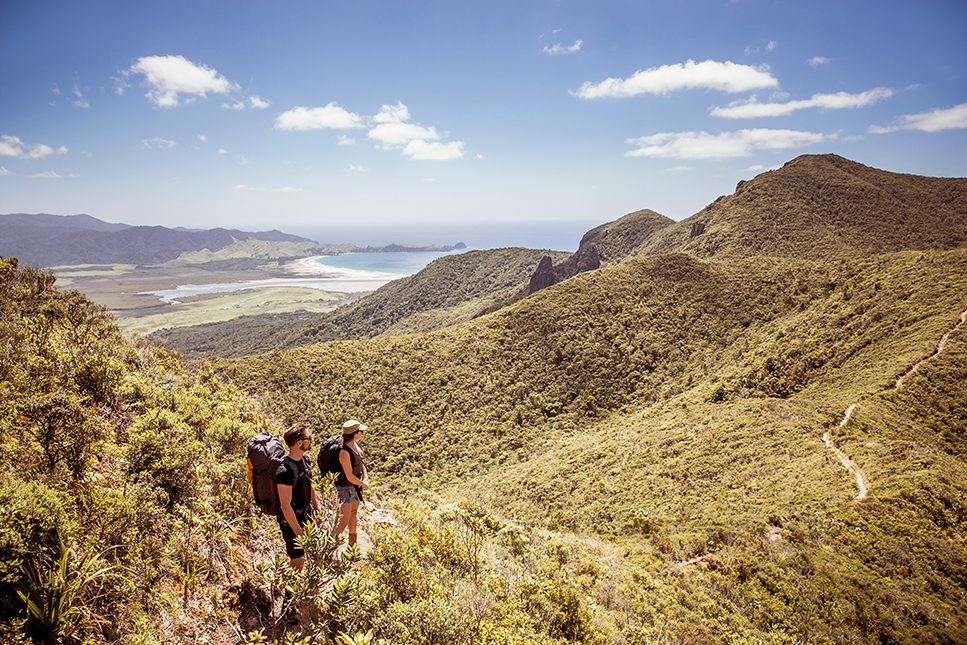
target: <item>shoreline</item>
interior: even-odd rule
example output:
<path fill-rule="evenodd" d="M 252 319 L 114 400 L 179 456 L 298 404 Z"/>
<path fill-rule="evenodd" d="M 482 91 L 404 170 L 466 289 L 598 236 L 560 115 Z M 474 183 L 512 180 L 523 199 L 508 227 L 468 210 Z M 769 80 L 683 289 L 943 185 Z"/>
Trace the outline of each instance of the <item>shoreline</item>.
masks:
<path fill-rule="evenodd" d="M 323 277 L 333 279 L 345 278 L 345 273 L 339 273 L 322 269 L 316 260 L 327 256 L 318 255 L 300 259 L 294 262 L 285 264 L 283 267 L 286 272 L 301 276 Z"/>

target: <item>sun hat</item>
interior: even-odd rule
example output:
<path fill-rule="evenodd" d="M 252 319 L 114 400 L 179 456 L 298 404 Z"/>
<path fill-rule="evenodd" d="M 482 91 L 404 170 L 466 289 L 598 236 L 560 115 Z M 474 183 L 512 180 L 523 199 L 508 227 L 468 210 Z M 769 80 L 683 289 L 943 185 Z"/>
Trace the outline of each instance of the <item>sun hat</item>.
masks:
<path fill-rule="evenodd" d="M 368 426 L 362 424 L 356 420 L 349 420 L 342 424 L 342 430 L 343 434 L 348 434 L 367 430 Z"/>

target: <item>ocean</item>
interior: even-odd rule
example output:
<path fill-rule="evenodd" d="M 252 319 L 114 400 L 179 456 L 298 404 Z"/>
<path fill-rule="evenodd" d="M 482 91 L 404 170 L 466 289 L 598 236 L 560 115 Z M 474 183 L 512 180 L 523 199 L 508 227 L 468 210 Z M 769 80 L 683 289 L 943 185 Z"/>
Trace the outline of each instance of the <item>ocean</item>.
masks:
<path fill-rule="evenodd" d="M 363 225 L 341 224 L 336 225 L 274 224 L 268 228 L 277 228 L 283 232 L 305 237 L 320 243 L 351 243 L 366 246 L 383 246 L 389 244 L 442 245 L 455 245 L 462 241 L 470 250 L 478 250 L 513 247 L 520 247 L 575 252 L 584 233 L 610 220 L 582 220 L 577 221 L 549 222 L 477 223 L 456 221 L 430 224 L 373 224 Z"/>
<path fill-rule="evenodd" d="M 519 247 L 565 251 L 576 251 L 582 235 L 602 222 L 565 222 L 561 223 L 532 223 L 489 225 L 478 225 L 462 223 L 396 226 L 340 226 L 314 227 L 278 225 L 259 229 L 277 228 L 286 233 L 303 236 L 321 243 L 352 243 L 365 246 L 383 246 L 388 244 L 453 245 L 462 242 L 468 246 L 466 250 L 447 252 L 357 253 L 318 257 L 300 262 L 299 277 L 203 285 L 185 284 L 174 289 L 144 292 L 158 296 L 161 301 L 170 304 L 180 304 L 178 299 L 200 294 L 228 292 L 249 288 L 281 287 L 303 287 L 348 293 L 373 291 L 393 280 L 417 273 L 432 261 L 445 255 L 494 248 Z"/>

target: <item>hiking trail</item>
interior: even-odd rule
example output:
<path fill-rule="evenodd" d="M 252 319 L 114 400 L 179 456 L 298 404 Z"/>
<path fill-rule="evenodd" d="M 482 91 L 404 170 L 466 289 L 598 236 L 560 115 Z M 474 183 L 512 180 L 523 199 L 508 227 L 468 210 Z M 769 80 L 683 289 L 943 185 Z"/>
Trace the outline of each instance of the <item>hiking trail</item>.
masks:
<path fill-rule="evenodd" d="M 867 497 L 869 489 L 869 483 L 862 471 L 849 457 L 836 446 L 828 430 L 823 436 L 823 440 L 828 449 L 836 455 L 847 469 L 856 477 L 858 492 L 857 499 L 862 500 Z M 918 372 L 920 365 L 940 355 L 943 351 L 950 336 L 959 329 L 967 320 L 967 309 L 960 314 L 958 323 L 944 334 L 939 343 L 936 351 L 930 356 L 919 361 L 907 372 L 898 379 L 891 391 L 899 391 L 907 378 Z M 848 423 L 857 405 L 853 403 L 846 411 L 844 417 L 836 427 L 842 428 Z"/>

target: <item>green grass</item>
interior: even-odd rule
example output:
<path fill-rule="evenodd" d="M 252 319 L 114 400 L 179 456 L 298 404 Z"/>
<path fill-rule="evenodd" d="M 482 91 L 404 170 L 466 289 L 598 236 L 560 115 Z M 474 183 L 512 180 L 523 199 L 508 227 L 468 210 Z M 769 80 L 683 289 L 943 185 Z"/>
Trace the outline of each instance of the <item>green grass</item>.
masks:
<path fill-rule="evenodd" d="M 181 327 L 222 322 L 244 316 L 304 312 L 309 315 L 333 310 L 346 300 L 346 294 L 307 288 L 277 287 L 252 288 L 221 294 L 208 294 L 202 299 L 187 298 L 176 304 L 170 304 L 160 308 L 155 306 L 145 310 L 125 310 L 117 312 L 117 320 L 122 330 L 146 335 L 164 328 Z"/>
<path fill-rule="evenodd" d="M 708 207 L 706 233 L 689 239 L 689 227 L 638 214 L 654 231 L 629 247 L 645 255 L 577 276 L 522 299 L 514 288 L 531 258 L 510 268 L 482 261 L 483 274 L 501 278 L 512 302 L 436 331 L 312 344 L 252 357 L 183 365 L 156 345 L 125 341 L 103 310 L 77 293 L 59 293 L 46 277 L 2 262 L 0 313 L 0 454 L 5 476 L 0 548 L 48 552 L 59 530 L 87 556 L 97 553 L 130 571 L 131 586 L 87 591 L 80 599 L 93 617 L 120 627 L 114 636 L 82 628 L 88 639 L 209 641 L 238 638 L 224 626 L 264 608 L 251 562 L 260 540 L 273 539 L 263 552 L 281 551 L 270 520 L 251 519 L 241 446 L 257 430 L 305 420 L 317 436 L 329 436 L 350 416 L 370 425 L 364 441 L 376 502 L 394 509 L 399 524 L 373 532 L 369 563 L 358 569 L 358 625 L 394 642 L 546 643 L 914 643 L 967 642 L 967 325 L 950 334 L 944 353 L 933 357 L 941 337 L 955 327 L 967 306 L 967 250 L 961 240 L 964 182 L 886 174 L 831 156 L 797 159 Z M 394 297 L 358 302 L 343 321 L 372 336 L 462 319 L 491 294 L 475 279 L 479 293 L 459 293 L 444 262 L 421 285 L 402 282 Z M 858 500 L 855 479 L 823 443 L 824 432 L 861 468 L 870 484 L 869 496 Z M 20 631 L 8 593 L 0 637 Z M 42 591 L 23 575 L 1 581 L 26 592 Z M 264 319 L 252 317 L 244 334 L 269 336 Z M 897 392 L 895 380 L 929 357 Z M 654 255 L 663 243 L 690 251 Z M 609 250 L 629 251 L 621 239 L 609 239 Z M 612 238 L 624 225 L 597 230 Z"/>
<path fill-rule="evenodd" d="M 429 334 L 323 344 L 251 358 L 214 362 L 217 369 L 262 398 L 285 420 L 305 420 L 321 434 L 332 433 L 345 417 L 359 418 L 372 427 L 365 442 L 374 478 L 398 491 L 427 488 L 479 500 L 494 511 L 534 528 L 552 526 L 612 539 L 628 553 L 625 565 L 679 586 L 670 623 L 683 634 L 768 633 L 799 635 L 805 642 L 957 639 L 967 628 L 958 595 L 967 511 L 957 500 L 967 486 L 962 450 L 966 332 L 960 331 L 901 393 L 889 393 L 897 377 L 930 354 L 967 306 L 967 251 L 906 252 L 826 262 L 771 258 L 711 262 L 677 254 L 632 261 L 574 277 L 489 316 Z M 870 480 L 870 498 L 857 503 L 855 480 L 821 441 L 827 430 Z M 944 616 L 936 627 L 923 628 L 915 617 L 925 612 Z M 841 430 L 836 427 L 849 405 L 856 403 L 854 419 Z M 894 579 L 898 565 L 910 573 L 904 580 Z M 766 540 L 770 529 L 779 529 L 779 542 Z M 688 567 L 680 564 L 704 555 L 708 558 Z"/>

